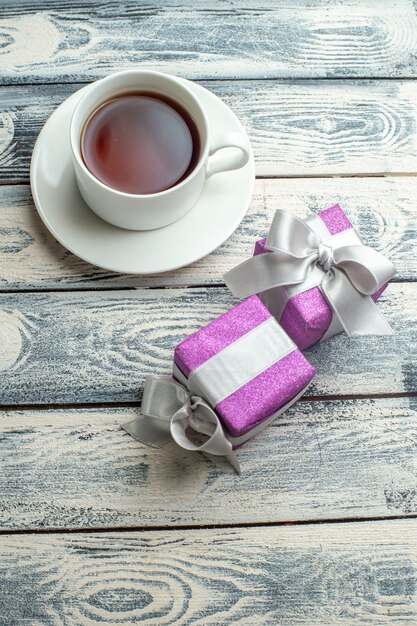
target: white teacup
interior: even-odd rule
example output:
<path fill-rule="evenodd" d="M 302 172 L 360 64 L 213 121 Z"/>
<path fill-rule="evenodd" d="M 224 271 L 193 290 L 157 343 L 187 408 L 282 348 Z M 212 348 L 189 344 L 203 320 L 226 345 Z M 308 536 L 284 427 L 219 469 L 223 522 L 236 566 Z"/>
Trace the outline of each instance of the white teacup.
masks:
<path fill-rule="evenodd" d="M 250 155 L 250 145 L 246 136 L 235 132 L 226 133 L 214 139 L 210 135 L 206 113 L 200 103 L 187 86 L 176 77 L 158 72 L 141 70 L 128 70 L 115 73 L 92 84 L 78 102 L 72 117 L 70 127 L 70 140 L 76 177 L 79 189 L 85 201 L 92 210 L 105 221 L 120 227 L 133 230 L 148 230 L 163 227 L 179 219 L 189 211 L 199 198 L 206 180 L 216 173 L 240 168 L 246 164 Z M 193 170 L 184 180 L 164 191 L 143 195 L 126 193 L 112 188 L 100 181 L 89 171 L 84 163 L 81 152 L 81 135 L 85 124 L 91 114 L 104 102 L 119 95 L 139 91 L 158 94 L 173 99 L 185 108 L 192 117 L 198 129 L 201 147 L 199 160 Z M 213 156 L 218 150 L 233 147 L 239 149 L 217 156 Z"/>

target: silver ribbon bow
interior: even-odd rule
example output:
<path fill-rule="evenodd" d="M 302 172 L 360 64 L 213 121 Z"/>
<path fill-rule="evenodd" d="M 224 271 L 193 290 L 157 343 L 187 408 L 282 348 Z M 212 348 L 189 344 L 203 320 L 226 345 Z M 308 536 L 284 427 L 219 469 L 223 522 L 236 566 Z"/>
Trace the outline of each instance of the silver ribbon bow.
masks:
<path fill-rule="evenodd" d="M 183 385 L 168 376 L 161 376 L 151 375 L 146 378 L 141 408 L 142 416 L 122 426 L 130 435 L 139 440 L 158 447 L 173 438 L 178 445 L 184 449 L 192 451 L 204 451 L 214 455 L 225 456 L 237 473 L 241 473 L 239 462 L 232 448 L 232 443 L 226 436 L 217 414 L 202 397 L 193 394 Z M 196 444 L 186 435 L 189 428 L 208 437 L 202 444 Z"/>
<path fill-rule="evenodd" d="M 395 275 L 395 266 L 379 252 L 365 245 L 347 245 L 339 247 L 331 247 L 323 242 L 323 228 L 317 223 L 322 221 L 314 216 L 308 218 L 308 223 L 288 213 L 278 210 L 275 214 L 266 242 L 266 247 L 270 252 L 252 257 L 227 273 L 224 278 L 227 285 L 235 295 L 242 299 L 276 287 L 284 287 L 303 283 L 316 266 L 323 270 L 317 283 L 348 336 L 373 335 L 393 335 L 391 328 L 370 297 Z"/>

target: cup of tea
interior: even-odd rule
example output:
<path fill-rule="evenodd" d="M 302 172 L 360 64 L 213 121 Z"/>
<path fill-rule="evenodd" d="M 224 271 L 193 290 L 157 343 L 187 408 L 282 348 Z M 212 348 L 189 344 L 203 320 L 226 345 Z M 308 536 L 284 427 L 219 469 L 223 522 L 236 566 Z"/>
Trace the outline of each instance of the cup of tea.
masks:
<path fill-rule="evenodd" d="M 70 126 L 70 139 L 77 182 L 80 192 L 88 206 L 105 221 L 120 227 L 133 230 L 148 230 L 163 227 L 179 219 L 189 211 L 199 198 L 206 180 L 217 173 L 240 168 L 246 164 L 251 153 L 247 137 L 242 133 L 228 132 L 216 137 L 211 136 L 204 108 L 185 83 L 176 77 L 158 72 L 143 70 L 128 70 L 115 73 L 92 84 L 80 99 L 74 110 Z M 214 157 L 215 153 L 230 146 L 237 149 Z"/>

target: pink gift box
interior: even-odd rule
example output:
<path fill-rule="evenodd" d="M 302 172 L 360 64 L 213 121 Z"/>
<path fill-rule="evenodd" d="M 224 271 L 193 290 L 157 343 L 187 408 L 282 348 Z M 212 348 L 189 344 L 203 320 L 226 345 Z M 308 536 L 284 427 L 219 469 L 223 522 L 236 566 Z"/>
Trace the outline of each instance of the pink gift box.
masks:
<path fill-rule="evenodd" d="M 326 339 L 343 330 L 338 320 L 333 321 L 333 312 L 318 286 L 302 291 L 302 285 L 294 289 L 286 287 L 276 287 L 263 293 L 259 296 L 270 311 L 274 315 L 274 302 L 278 302 L 282 298 L 283 290 L 288 301 L 282 313 L 275 315 L 284 329 L 301 351 L 317 343 L 322 339 L 332 323 L 331 331 L 327 333 Z M 318 217 L 322 220 L 330 237 L 323 242 L 327 245 L 335 245 L 339 239 L 339 245 L 344 245 L 340 238 L 348 235 L 354 243 L 363 243 L 344 212 L 338 204 L 333 206 L 318 213 Z M 262 239 L 255 244 L 254 255 L 268 253 L 268 249 L 265 247 L 266 239 Z M 386 288 L 387 283 L 373 295 L 372 299 L 376 301 Z"/>
<path fill-rule="evenodd" d="M 303 393 L 315 375 L 314 369 L 265 307 L 257 296 L 252 296 L 236 306 L 181 342 L 175 349 L 174 360 L 174 377 L 188 385 L 192 379 L 199 387 L 200 393 L 216 412 L 233 447 L 237 447 L 269 423 L 279 412 L 284 410 Z"/>

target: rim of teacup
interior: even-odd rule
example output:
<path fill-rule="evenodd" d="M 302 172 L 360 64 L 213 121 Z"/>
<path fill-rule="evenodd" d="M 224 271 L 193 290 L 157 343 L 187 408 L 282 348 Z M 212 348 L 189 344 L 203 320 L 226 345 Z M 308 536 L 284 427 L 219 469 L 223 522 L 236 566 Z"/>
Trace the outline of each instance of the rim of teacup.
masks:
<path fill-rule="evenodd" d="M 184 186 L 201 170 L 209 153 L 208 119 L 204 110 L 200 102 L 184 82 L 177 76 L 157 71 L 149 70 L 141 70 L 131 69 L 114 72 L 105 77 L 94 82 L 89 85 L 75 107 L 70 120 L 70 143 L 73 156 L 83 171 L 94 183 L 118 197 L 137 198 L 143 199 L 160 197 L 168 195 Z M 166 81 L 171 82 L 180 87 L 199 110 L 204 124 L 205 142 L 201 149 L 201 153 L 198 161 L 196 165 L 189 175 L 178 183 L 164 190 L 158 192 L 147 194 L 133 194 L 115 189 L 104 183 L 92 174 L 85 164 L 81 152 L 81 136 L 84 126 L 92 112 L 107 100 L 104 98 L 101 104 L 96 105 L 93 109 L 82 116 L 82 122 L 76 130 L 74 127 L 74 121 L 82 108 L 94 87 L 109 82 L 122 75 L 127 76 L 136 76 L 140 75 L 161 77 Z M 121 95 L 129 91 L 121 91 L 116 95 Z M 199 132 L 201 135 L 200 125 L 196 123 Z"/>

